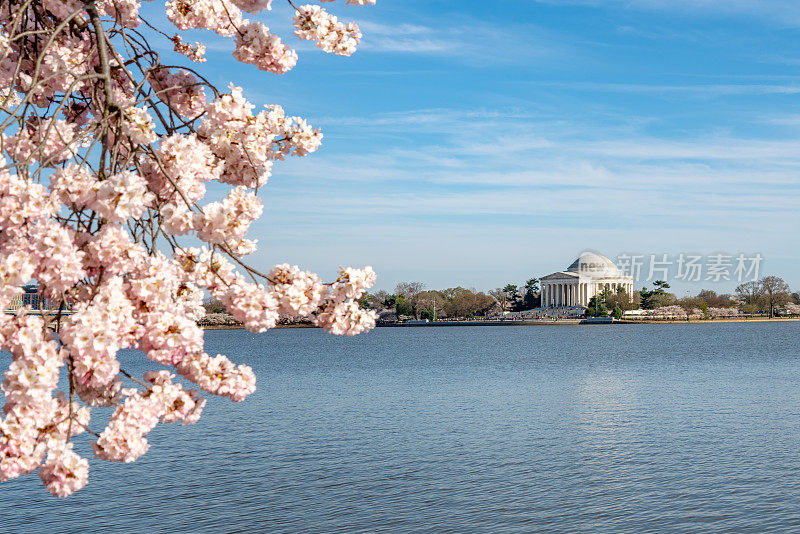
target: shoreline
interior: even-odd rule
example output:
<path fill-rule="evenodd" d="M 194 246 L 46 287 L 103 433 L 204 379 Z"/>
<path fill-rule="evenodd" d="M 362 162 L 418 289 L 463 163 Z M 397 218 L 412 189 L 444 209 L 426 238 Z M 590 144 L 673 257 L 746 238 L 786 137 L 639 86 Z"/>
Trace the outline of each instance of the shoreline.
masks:
<path fill-rule="evenodd" d="M 725 318 L 705 320 L 701 319 L 690 320 L 690 321 L 674 319 L 657 320 L 625 321 L 625 324 L 645 323 L 646 324 L 657 324 L 661 323 L 668 324 L 701 324 L 724 323 L 742 323 L 765 322 L 799 322 L 800 318 L 795 317 L 781 318 L 755 317 L 757 318 Z"/>
<path fill-rule="evenodd" d="M 246 330 L 242 325 L 208 325 L 200 327 L 204 330 Z M 269 330 L 280 329 L 303 328 L 319 328 L 311 324 L 293 324 L 291 325 L 277 325 Z"/>
<path fill-rule="evenodd" d="M 658 324 L 717 324 L 726 323 L 795 322 L 800 322 L 800 318 L 759 318 L 730 318 L 706 320 L 692 320 L 688 321 L 675 319 L 621 320 L 610 323 L 599 323 L 595 324 L 583 323 L 583 319 L 567 319 L 556 321 L 446 321 L 416 324 L 377 324 L 375 328 L 402 328 L 425 327 L 454 327 L 477 326 L 525 326 L 584 325 L 590 326 L 607 325 Z M 210 325 L 201 327 L 205 330 L 245 330 L 242 325 Z M 277 325 L 272 329 L 319 328 L 310 324 L 288 324 L 286 325 Z"/>

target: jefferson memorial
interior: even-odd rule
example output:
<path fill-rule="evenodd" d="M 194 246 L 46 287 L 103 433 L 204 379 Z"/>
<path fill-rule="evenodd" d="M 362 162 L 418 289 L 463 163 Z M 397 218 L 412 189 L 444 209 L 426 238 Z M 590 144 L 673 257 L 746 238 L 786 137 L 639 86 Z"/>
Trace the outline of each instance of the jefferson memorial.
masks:
<path fill-rule="evenodd" d="M 628 294 L 632 294 L 634 290 L 634 277 L 626 275 L 609 259 L 603 255 L 587 252 L 580 255 L 566 270 L 551 274 L 540 279 L 542 307 L 550 308 L 555 307 L 587 306 L 593 296 L 606 290 L 616 293 L 619 288 L 624 289 Z"/>

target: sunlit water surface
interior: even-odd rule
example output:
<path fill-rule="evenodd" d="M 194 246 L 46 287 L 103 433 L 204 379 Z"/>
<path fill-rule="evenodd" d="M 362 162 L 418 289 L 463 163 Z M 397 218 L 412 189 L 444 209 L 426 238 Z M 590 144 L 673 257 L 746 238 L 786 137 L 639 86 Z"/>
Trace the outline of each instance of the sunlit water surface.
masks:
<path fill-rule="evenodd" d="M 242 404 L 211 398 L 201 421 L 193 426 L 161 425 L 150 435 L 151 451 L 134 464 L 119 465 L 92 460 L 89 486 L 67 499 L 57 500 L 44 491 L 35 474 L 0 484 L 0 533 L 112 532 L 696 532 L 800 532 L 800 369 L 798 354 L 800 323 L 758 324 L 405 328 L 385 328 L 351 339 L 337 338 L 312 329 L 280 330 L 256 336 L 243 331 L 206 332 L 208 352 L 222 352 L 256 369 L 259 390 Z M 130 351 L 120 356 L 126 370 L 140 373 L 151 365 Z M 89 455 L 88 438 L 78 441 L 79 453 Z M 106 412 L 98 409 L 96 419 L 108 418 Z"/>

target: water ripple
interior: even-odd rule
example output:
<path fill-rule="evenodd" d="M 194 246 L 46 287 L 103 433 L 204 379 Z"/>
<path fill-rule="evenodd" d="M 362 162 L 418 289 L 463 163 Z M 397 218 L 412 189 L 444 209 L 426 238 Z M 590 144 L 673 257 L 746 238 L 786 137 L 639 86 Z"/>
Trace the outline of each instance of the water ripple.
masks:
<path fill-rule="evenodd" d="M 314 330 L 282 330 L 256 336 L 240 331 L 207 332 L 208 352 L 219 351 L 254 367 L 259 379 L 259 391 L 241 405 L 212 398 L 199 425 L 159 427 L 151 435 L 151 451 L 134 465 L 92 464 L 90 485 L 68 500 L 53 500 L 31 476 L 0 484 L 0 529 L 3 533 L 100 532 L 274 532 L 278 533 L 357 532 L 696 532 L 797 532 L 800 528 L 800 386 L 797 346 L 800 323 L 737 325 L 645 325 L 589 328 L 574 326 L 517 328 L 383 329 L 352 339 L 337 339 Z M 139 370 L 139 359 L 124 353 L 125 367 Z M 87 455 L 88 437 L 76 445 Z M 109 417 L 107 411 L 96 410 L 95 418 Z"/>

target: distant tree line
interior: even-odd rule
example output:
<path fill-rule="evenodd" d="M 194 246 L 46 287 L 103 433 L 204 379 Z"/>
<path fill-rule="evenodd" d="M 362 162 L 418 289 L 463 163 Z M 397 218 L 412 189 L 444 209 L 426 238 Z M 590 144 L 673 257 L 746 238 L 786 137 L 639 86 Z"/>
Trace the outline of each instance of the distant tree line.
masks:
<path fill-rule="evenodd" d="M 776 276 L 766 276 L 759 280 L 745 283 L 738 286 L 733 294 L 717 294 L 714 290 L 703 289 L 695 296 L 679 298 L 666 290 L 671 287 L 666 281 L 656 280 L 651 288 L 644 287 L 630 295 L 621 288 L 615 294 L 607 290 L 590 300 L 586 312 L 586 316 L 612 316 L 621 317 L 625 311 L 640 309 L 651 310 L 676 306 L 681 308 L 690 314 L 699 309 L 704 316 L 709 317 L 709 310 L 731 308 L 737 309 L 746 314 L 763 314 L 773 318 L 777 309 L 788 306 L 795 311 L 800 304 L 800 295 L 796 292 L 792 293 L 790 287 L 783 279 Z"/>
<path fill-rule="evenodd" d="M 646 310 L 683 309 L 689 315 L 698 312 L 709 317 L 709 311 L 731 309 L 730 313 L 765 314 L 773 317 L 778 309 L 788 309 L 793 313 L 800 313 L 800 294 L 791 292 L 787 283 L 781 277 L 767 276 L 757 281 L 744 283 L 737 287 L 734 294 L 719 294 L 712 290 L 703 289 L 697 295 L 680 298 L 669 291 L 671 285 L 663 280 L 655 280 L 651 287 L 645 287 L 631 294 L 620 288 L 616 291 L 607 290 L 589 300 L 586 316 L 609 316 L 622 317 L 626 311 L 641 309 Z M 536 278 L 529 278 L 524 284 L 518 285 L 512 283 L 484 292 L 459 286 L 441 290 L 426 289 L 425 284 L 417 281 L 399 283 L 391 294 L 385 291 L 364 295 L 359 302 L 362 307 L 376 310 L 382 314 L 390 314 L 400 318 L 427 319 L 468 318 L 495 315 L 505 312 L 524 311 L 540 307 L 540 281 Z M 207 306 L 211 312 L 217 306 Z"/>
<path fill-rule="evenodd" d="M 496 288 L 488 292 L 492 296 L 499 302 L 502 311 L 522 311 L 540 307 L 541 303 L 539 287 L 539 279 L 535 278 L 531 278 L 526 281 L 524 285 L 520 286 L 513 284 L 508 284 L 502 288 Z"/>
<path fill-rule="evenodd" d="M 397 285 L 394 292 L 390 294 L 384 291 L 364 295 L 360 301 L 362 307 L 378 310 L 391 310 L 398 317 L 408 317 L 418 320 L 424 319 L 469 318 L 494 314 L 498 312 L 499 303 L 492 296 L 474 289 L 468 289 L 460 286 L 441 290 L 426 290 L 424 283 L 416 282 L 403 282 Z"/>

